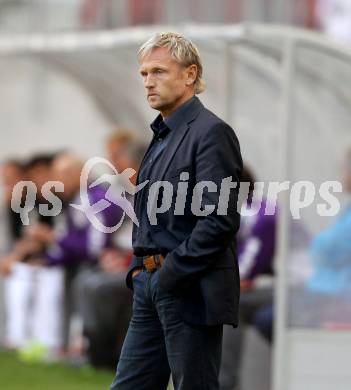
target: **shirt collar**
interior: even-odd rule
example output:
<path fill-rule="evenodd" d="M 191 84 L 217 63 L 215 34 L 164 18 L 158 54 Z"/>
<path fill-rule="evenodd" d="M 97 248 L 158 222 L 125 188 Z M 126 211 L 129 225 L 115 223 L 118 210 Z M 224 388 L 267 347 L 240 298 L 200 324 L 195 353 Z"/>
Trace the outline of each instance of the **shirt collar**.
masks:
<path fill-rule="evenodd" d="M 157 137 L 164 138 L 168 134 L 170 130 L 174 130 L 179 127 L 180 124 L 184 122 L 184 115 L 188 108 L 197 98 L 195 95 L 189 99 L 179 107 L 171 114 L 164 120 L 160 113 L 156 118 L 151 124 L 150 126 L 156 136 Z"/>
<path fill-rule="evenodd" d="M 170 129 L 167 125 L 163 119 L 161 114 L 159 114 L 153 122 L 152 122 L 150 126 L 156 138 L 163 138 L 169 133 Z"/>

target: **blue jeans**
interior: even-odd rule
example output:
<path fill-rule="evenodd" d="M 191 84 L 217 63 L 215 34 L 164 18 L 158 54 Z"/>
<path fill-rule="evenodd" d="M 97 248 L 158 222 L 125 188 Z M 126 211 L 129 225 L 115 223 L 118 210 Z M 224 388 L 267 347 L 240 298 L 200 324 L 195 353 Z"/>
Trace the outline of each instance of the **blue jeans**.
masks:
<path fill-rule="evenodd" d="M 171 294 L 158 289 L 158 271 L 151 273 L 143 271 L 133 278 L 134 297 L 133 302 L 133 312 L 117 368 L 116 376 L 111 386 L 110 390 L 166 390 L 171 372 L 175 390 L 215 390 L 219 389 L 218 379 L 221 356 L 222 336 L 223 326 L 194 326 L 186 323 L 181 319 L 180 310 L 180 298 Z"/>

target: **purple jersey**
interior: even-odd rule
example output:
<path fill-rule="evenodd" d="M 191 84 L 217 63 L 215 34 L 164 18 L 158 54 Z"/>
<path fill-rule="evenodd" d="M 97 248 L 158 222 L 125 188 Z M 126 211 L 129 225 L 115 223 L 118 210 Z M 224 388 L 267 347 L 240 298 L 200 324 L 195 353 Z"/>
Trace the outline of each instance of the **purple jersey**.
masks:
<path fill-rule="evenodd" d="M 46 258 L 49 265 L 63 264 L 67 265 L 73 262 L 86 261 L 91 261 L 96 260 L 103 248 L 110 246 L 113 234 L 104 233 L 95 228 L 86 216 L 83 211 L 76 209 L 69 205 L 55 220 L 56 242 L 49 246 L 46 253 Z M 119 206 L 112 204 L 96 215 L 100 222 L 107 227 L 116 226 L 122 217 L 123 211 Z M 101 199 L 105 199 L 106 188 L 99 186 L 88 189 L 88 195 L 91 206 Z M 79 193 L 72 203 L 80 204 Z"/>
<path fill-rule="evenodd" d="M 238 234 L 238 255 L 240 278 L 246 280 L 252 280 L 259 275 L 264 274 L 272 274 L 273 263 L 276 241 L 276 213 L 273 215 L 265 215 L 266 206 L 270 204 L 264 199 L 253 199 L 250 208 L 259 211 L 255 215 L 249 216 L 241 215 L 241 225 Z"/>

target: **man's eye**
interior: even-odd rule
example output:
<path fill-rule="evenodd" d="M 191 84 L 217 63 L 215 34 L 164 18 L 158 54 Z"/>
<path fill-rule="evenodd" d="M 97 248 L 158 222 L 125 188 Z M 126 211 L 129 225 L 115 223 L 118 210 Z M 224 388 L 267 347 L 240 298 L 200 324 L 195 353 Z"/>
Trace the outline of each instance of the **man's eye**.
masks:
<path fill-rule="evenodd" d="M 164 73 L 163 72 L 163 70 L 159 69 L 158 69 L 154 72 L 158 74 Z"/>

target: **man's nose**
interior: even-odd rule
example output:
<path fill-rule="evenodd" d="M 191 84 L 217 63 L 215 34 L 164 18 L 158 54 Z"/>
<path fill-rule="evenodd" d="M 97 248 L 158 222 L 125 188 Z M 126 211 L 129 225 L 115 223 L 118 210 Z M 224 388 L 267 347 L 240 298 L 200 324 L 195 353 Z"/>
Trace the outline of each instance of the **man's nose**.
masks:
<path fill-rule="evenodd" d="M 155 81 L 152 75 L 147 75 L 149 76 L 146 76 L 144 83 L 145 88 L 151 88 L 155 86 Z"/>

